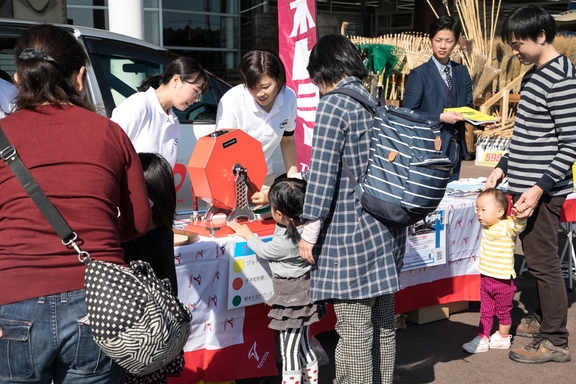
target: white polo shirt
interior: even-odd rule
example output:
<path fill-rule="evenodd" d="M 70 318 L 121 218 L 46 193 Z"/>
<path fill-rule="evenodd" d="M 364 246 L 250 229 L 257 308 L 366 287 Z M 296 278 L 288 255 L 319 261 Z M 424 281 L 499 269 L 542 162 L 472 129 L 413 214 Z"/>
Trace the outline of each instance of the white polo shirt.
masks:
<path fill-rule="evenodd" d="M 128 98 L 113 110 L 111 119 L 118 124 L 127 134 L 137 152 L 148 152 L 160 154 L 169 162 L 173 169 L 177 159 L 177 149 L 180 132 L 180 125 L 178 119 L 171 108 L 168 114 L 164 111 L 155 92 L 155 89 L 151 87 L 145 92 L 137 92 Z"/>
<path fill-rule="evenodd" d="M 227 91 L 219 103 L 216 121 L 216 129 L 239 128 L 261 142 L 269 174 L 273 173 L 273 153 L 278 146 L 285 132 L 294 132 L 296 120 L 296 95 L 292 89 L 284 87 L 277 96 L 272 108 L 269 113 L 263 110 L 250 94 L 244 85 L 240 84 Z"/>

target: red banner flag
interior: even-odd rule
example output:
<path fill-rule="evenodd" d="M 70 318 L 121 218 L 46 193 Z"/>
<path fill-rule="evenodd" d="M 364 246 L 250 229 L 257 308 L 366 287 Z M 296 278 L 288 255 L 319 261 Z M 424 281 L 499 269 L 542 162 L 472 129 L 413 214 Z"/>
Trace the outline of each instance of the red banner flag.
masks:
<path fill-rule="evenodd" d="M 312 135 L 316 109 L 319 98 L 318 88 L 312 83 L 306 69 L 311 49 L 316 43 L 316 16 L 314 0 L 278 0 L 279 55 L 286 69 L 287 86 L 294 90 L 297 96 L 297 114 L 295 136 L 297 151 L 298 170 L 303 171 L 307 169 L 309 164 L 312 140 Z"/>

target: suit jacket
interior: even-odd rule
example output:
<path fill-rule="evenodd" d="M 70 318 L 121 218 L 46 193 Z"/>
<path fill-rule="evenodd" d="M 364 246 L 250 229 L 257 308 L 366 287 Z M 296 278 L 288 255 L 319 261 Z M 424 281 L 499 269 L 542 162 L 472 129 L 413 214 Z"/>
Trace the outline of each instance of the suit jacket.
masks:
<path fill-rule="evenodd" d="M 410 71 L 404 95 L 403 106 L 418 112 L 419 114 L 432 121 L 439 121 L 439 116 L 447 106 L 447 101 L 446 86 L 433 59 L 431 59 L 427 62 Z M 470 76 L 466 67 L 455 62 L 451 62 L 453 82 L 456 89 L 456 107 L 468 106 L 473 108 L 472 87 L 472 82 Z M 466 144 L 465 135 L 466 130 L 464 122 L 460 122 L 455 125 L 457 131 L 460 136 L 460 142 L 463 155 L 467 160 L 469 157 Z M 442 152 L 446 154 L 450 143 L 451 133 L 441 125 Z"/>

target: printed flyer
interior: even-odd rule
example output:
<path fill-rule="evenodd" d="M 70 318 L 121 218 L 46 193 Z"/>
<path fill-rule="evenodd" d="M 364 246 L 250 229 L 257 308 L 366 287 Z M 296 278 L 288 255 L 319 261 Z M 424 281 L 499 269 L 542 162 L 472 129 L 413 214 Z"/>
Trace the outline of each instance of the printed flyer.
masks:
<path fill-rule="evenodd" d="M 271 278 L 272 274 L 267 260 L 260 259 L 255 254 L 248 246 L 246 241 L 238 237 L 229 267 L 228 309 L 243 307 L 256 304 L 263 303 L 273 294 L 273 288 Z M 273 236 L 266 236 L 261 239 L 266 242 L 271 240 Z"/>
<path fill-rule="evenodd" d="M 444 209 L 439 209 L 427 215 L 425 219 L 418 222 L 407 229 L 408 233 L 403 267 L 402 271 L 425 267 L 445 264 L 446 260 L 446 235 L 447 231 L 448 217 Z"/>

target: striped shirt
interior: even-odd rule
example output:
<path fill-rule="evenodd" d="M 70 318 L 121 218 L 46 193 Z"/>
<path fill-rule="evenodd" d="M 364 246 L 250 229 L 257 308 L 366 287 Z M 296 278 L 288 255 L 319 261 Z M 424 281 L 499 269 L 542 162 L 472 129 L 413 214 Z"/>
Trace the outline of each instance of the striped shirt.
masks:
<path fill-rule="evenodd" d="M 573 188 L 571 167 L 576 160 L 576 69 L 567 57 L 560 55 L 547 63 L 537 68 L 533 67 L 524 76 L 521 87 L 521 95 L 512 138 L 507 152 L 498 165 L 508 176 L 510 194 L 520 194 L 535 185 L 539 186 L 549 196 L 565 196 L 572 192 Z"/>
<path fill-rule="evenodd" d="M 484 275 L 499 279 L 507 279 L 516 277 L 514 266 L 514 254 L 517 235 L 525 229 L 527 219 L 516 219 L 509 217 L 489 227 L 484 226 L 482 229 L 480 249 L 480 259 L 478 265 L 479 272 Z"/>
<path fill-rule="evenodd" d="M 363 210 L 348 178 L 342 171 L 342 162 L 345 161 L 357 179 L 365 172 L 368 160 L 370 139 L 369 132 L 373 125 L 372 115 L 354 99 L 342 94 L 332 94 L 322 98 L 317 108 L 305 200 L 302 217 L 305 221 L 322 220 L 323 225 L 313 251 L 316 261 L 311 271 L 311 301 L 335 299 L 348 300 L 370 298 L 393 293 L 399 290 L 398 274 L 402 265 L 406 239 L 406 228 L 388 228 Z M 336 88 L 352 88 L 367 97 L 371 97 L 356 77 L 348 77 L 337 84 Z"/>

